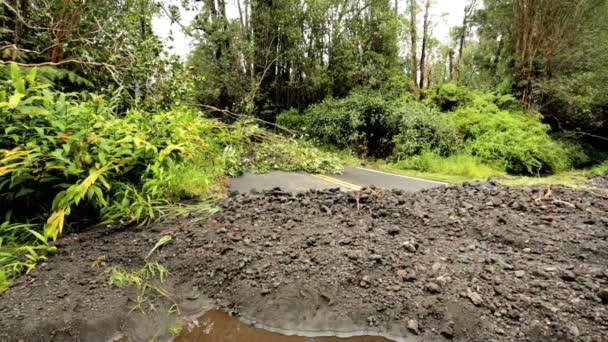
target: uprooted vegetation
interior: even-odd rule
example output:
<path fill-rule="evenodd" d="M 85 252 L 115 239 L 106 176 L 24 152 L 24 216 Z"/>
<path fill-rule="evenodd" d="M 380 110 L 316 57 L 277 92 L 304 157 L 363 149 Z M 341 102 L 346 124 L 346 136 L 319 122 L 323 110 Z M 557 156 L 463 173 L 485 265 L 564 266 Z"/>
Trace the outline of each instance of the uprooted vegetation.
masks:
<path fill-rule="evenodd" d="M 121 113 L 113 97 L 87 93 L 66 93 L 55 90 L 51 85 L 40 81 L 34 67 L 25 74 L 12 64 L 10 77 L 3 81 L 0 93 L 0 118 L 4 125 L 0 140 L 0 207 L 4 208 L 0 222 L 0 288 L 5 287 L 8 280 L 33 267 L 52 248 L 47 246 L 48 239 L 55 240 L 62 232 L 71 231 L 100 222 L 118 221 L 124 224 L 144 223 L 185 210 L 179 203 L 185 199 L 200 198 L 203 204 L 223 191 L 226 175 L 237 175 L 246 170 L 261 172 L 271 169 L 300 170 L 323 173 L 341 171 L 338 159 L 313 147 L 308 143 L 275 135 L 260 128 L 251 120 L 243 120 L 230 124 L 207 118 L 200 112 L 181 106 L 164 112 L 147 112 L 133 108 Z"/>

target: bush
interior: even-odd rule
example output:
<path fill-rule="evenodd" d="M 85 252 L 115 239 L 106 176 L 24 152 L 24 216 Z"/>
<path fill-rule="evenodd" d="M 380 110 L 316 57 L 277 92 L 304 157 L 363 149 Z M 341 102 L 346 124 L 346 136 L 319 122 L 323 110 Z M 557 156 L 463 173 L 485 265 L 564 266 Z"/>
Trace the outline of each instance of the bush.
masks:
<path fill-rule="evenodd" d="M 297 131 L 304 132 L 306 129 L 307 123 L 306 116 L 302 114 L 295 108 L 292 108 L 288 110 L 280 113 L 277 117 L 277 124 Z"/>
<path fill-rule="evenodd" d="M 443 114 L 432 108 L 424 105 L 421 102 L 409 101 L 403 104 L 400 108 L 400 113 L 398 116 L 398 124 L 399 133 L 392 138 L 395 145 L 394 159 L 399 160 L 419 154 L 426 150 L 436 153 L 443 157 L 448 156 L 458 150 L 461 146 L 460 139 L 456 136 L 454 131 L 449 125 Z"/>
<path fill-rule="evenodd" d="M 334 145 L 340 148 L 350 148 L 362 154 L 366 154 L 376 157 L 385 157 L 391 154 L 393 147 L 392 137 L 398 129 L 389 123 L 395 115 L 397 109 L 395 104 L 383 98 L 378 92 L 359 92 L 342 99 L 327 98 L 323 102 L 311 106 L 304 111 L 308 125 L 306 132 L 317 142 Z"/>
<path fill-rule="evenodd" d="M 454 82 L 445 83 L 427 90 L 424 95 L 426 99 L 437 106 L 440 110 L 445 112 L 454 110 L 458 107 L 468 104 L 473 99 L 473 94 L 471 90 L 465 87 L 461 86 Z"/>
<path fill-rule="evenodd" d="M 537 114 L 502 110 L 487 98 L 476 96 L 471 105 L 457 110 L 449 115 L 452 123 L 464 140 L 466 149 L 472 154 L 487 162 L 496 164 L 513 174 L 528 174 L 553 173 L 567 168 L 573 165 L 574 160 L 571 156 L 575 154 L 579 156 L 583 153 L 581 149 L 575 145 L 565 145 L 554 140 L 549 136 L 550 126 L 541 123 L 541 116 Z"/>

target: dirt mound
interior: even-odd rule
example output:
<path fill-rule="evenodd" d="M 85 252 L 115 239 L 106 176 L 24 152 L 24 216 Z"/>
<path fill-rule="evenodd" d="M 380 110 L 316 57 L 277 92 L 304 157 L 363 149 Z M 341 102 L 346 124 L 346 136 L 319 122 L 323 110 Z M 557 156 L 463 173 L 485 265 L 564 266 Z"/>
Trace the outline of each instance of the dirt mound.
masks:
<path fill-rule="evenodd" d="M 41 341 L 85 340 L 124 329 L 133 294 L 107 285 L 107 276 L 91 269 L 91 262 L 105 255 L 107 265 L 142 266 L 144 257 L 161 234 L 173 236 L 174 241 L 163 248 L 157 259 L 171 271 L 169 281 L 175 303 L 194 309 L 198 291 L 210 297 L 221 309 L 273 329 L 351 333 L 379 332 L 386 336 L 400 336 L 409 340 L 508 341 L 608 341 L 608 200 L 592 193 L 564 188 L 509 188 L 491 183 L 475 183 L 411 193 L 373 189 L 350 193 L 328 190 L 293 194 L 277 190 L 262 193 L 232 194 L 222 205 L 225 211 L 200 224 L 189 219 L 141 229 L 102 229 L 61 239 L 59 253 L 0 297 L 0 340 Z M 169 323 L 146 329 L 161 336 Z M 91 333 L 91 328 L 104 321 L 106 327 Z"/>

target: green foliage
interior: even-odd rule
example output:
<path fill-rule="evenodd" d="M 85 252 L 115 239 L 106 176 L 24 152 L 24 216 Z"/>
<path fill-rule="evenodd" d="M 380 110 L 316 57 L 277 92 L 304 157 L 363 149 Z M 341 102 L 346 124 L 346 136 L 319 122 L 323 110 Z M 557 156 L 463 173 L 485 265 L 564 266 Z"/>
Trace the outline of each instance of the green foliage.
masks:
<path fill-rule="evenodd" d="M 319 150 L 310 143 L 297 140 L 279 140 L 273 142 L 271 141 L 263 143 L 256 148 L 254 159 L 249 167 L 252 171 L 262 173 L 272 169 L 277 169 L 289 171 L 296 171 L 300 170 L 313 173 L 340 173 L 342 169 L 340 159 L 333 154 Z"/>
<path fill-rule="evenodd" d="M 549 136 L 550 126 L 541 123 L 541 118 L 539 114 L 502 110 L 486 97 L 475 97 L 470 105 L 459 109 L 449 115 L 452 123 L 464 140 L 466 150 L 486 162 L 492 163 L 514 174 L 526 174 L 553 173 L 571 167 L 576 160 L 583 158 L 583 153 L 577 145 L 567 145 L 554 140 Z"/>
<path fill-rule="evenodd" d="M 298 131 L 305 131 L 307 124 L 306 116 L 294 108 L 289 109 L 289 110 L 281 112 L 277 117 L 277 124 Z"/>
<path fill-rule="evenodd" d="M 402 160 L 391 165 L 393 167 L 404 170 L 414 170 L 418 171 L 451 175 L 464 177 L 468 179 L 487 179 L 488 177 L 502 175 L 504 171 L 483 163 L 479 158 L 466 154 L 455 154 L 448 157 L 443 157 L 436 153 L 425 151 L 420 154 L 413 156 L 407 159 Z"/>
<path fill-rule="evenodd" d="M 339 172 L 339 160 L 307 144 L 273 135 L 247 121 L 229 125 L 205 117 L 199 112 L 183 107 L 163 112 L 150 112 L 134 109 L 119 113 L 113 99 L 106 100 L 105 96 L 53 91 L 49 84 L 39 84 L 33 68 L 25 75 L 13 64 L 9 78 L 3 81 L 0 91 L 0 119 L 5 124 L 0 131 L 0 206 L 4 220 L 0 227 L 0 266 L 6 279 L 32 268 L 44 255 L 38 251 L 50 251 L 46 239 L 55 239 L 65 230 L 72 231 L 99 221 L 144 224 L 172 214 L 181 200 L 194 197 L 207 198 L 215 196 L 223 190 L 225 176 L 238 174 L 247 169 L 259 171 L 277 168 L 315 172 Z M 252 163 L 245 163 L 244 155 L 260 155 Z M 32 245 L 20 245 L 24 242 L 37 242 Z"/>
<path fill-rule="evenodd" d="M 408 101 L 401 106 L 398 124 L 399 132 L 393 138 L 395 145 L 394 159 L 398 160 L 417 155 L 425 151 L 431 151 L 445 157 L 457 151 L 461 146 L 461 142 L 453 130 L 448 123 L 444 115 L 433 108 L 416 101 Z"/>
<path fill-rule="evenodd" d="M 351 148 L 360 153 L 380 157 L 386 157 L 392 152 L 393 146 L 392 137 L 399 128 L 392 124 L 398 112 L 396 104 L 382 97 L 378 92 L 357 92 L 343 99 L 326 98 L 323 102 L 311 106 L 305 110 L 304 115 L 308 122 L 305 132 L 319 143 L 331 144 L 341 148 Z"/>
<path fill-rule="evenodd" d="M 454 82 L 450 82 L 428 89 L 425 93 L 425 97 L 431 102 L 438 106 L 441 111 L 451 111 L 470 102 L 473 96 L 471 92 L 468 88 L 461 86 Z"/>

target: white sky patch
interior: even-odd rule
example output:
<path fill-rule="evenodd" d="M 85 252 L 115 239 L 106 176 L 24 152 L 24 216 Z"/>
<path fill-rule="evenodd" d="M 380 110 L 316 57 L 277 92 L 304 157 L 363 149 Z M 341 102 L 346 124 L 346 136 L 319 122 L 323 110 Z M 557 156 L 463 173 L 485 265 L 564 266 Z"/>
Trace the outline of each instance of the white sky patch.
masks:
<path fill-rule="evenodd" d="M 432 35 L 445 44 L 449 41 L 449 32 L 451 27 L 461 25 L 463 17 L 465 5 L 470 0 L 433 0 L 430 15 L 432 23 Z M 172 24 L 169 18 L 163 14 L 152 19 L 152 27 L 155 34 L 165 41 L 166 47 L 171 53 L 176 54 L 185 59 L 192 48 L 192 38 L 186 35 L 179 24 L 175 23 Z M 167 8 L 172 4 L 180 7 L 181 16 L 180 21 L 181 25 L 188 26 L 195 18 L 197 11 L 185 11 L 179 4 L 181 0 L 165 0 L 163 5 Z M 227 3 L 227 16 L 230 18 L 238 18 L 238 11 L 235 0 L 229 0 Z M 408 1 L 401 0 L 399 3 L 401 13 L 405 12 Z M 422 21 L 423 13 L 419 13 L 418 18 L 419 24 Z"/>

